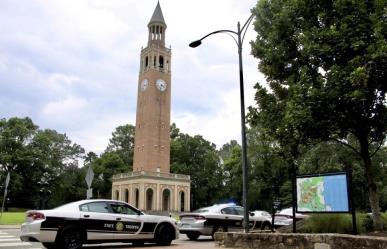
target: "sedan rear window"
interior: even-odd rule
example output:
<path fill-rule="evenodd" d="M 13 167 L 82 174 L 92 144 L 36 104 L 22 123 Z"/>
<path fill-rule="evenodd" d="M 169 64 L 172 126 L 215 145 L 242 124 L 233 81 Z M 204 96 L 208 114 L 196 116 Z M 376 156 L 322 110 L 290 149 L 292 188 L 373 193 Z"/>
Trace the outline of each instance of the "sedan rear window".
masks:
<path fill-rule="evenodd" d="M 197 213 L 204 213 L 209 211 L 206 209 L 199 209 L 192 212 Z"/>
<path fill-rule="evenodd" d="M 107 204 L 104 202 L 92 202 L 94 203 L 90 203 L 84 204 L 80 206 L 80 210 L 84 212 L 93 212 L 104 213 L 108 213 L 109 211 Z"/>
<path fill-rule="evenodd" d="M 129 206 L 118 203 L 110 203 L 110 206 L 113 213 L 116 213 L 130 215 L 139 215 L 140 213 L 136 210 L 129 207 Z"/>

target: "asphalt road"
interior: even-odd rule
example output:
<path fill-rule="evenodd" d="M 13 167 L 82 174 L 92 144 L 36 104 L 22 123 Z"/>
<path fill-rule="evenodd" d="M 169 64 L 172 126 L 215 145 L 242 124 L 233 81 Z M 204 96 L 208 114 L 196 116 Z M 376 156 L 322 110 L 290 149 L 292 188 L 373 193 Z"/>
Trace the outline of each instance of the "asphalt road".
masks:
<path fill-rule="evenodd" d="M 131 248 L 129 249 L 138 248 L 165 249 L 198 249 L 196 248 L 205 249 L 216 249 L 215 244 L 210 236 L 202 236 L 196 241 L 190 241 L 185 235 L 181 234 L 179 239 L 173 241 L 171 246 L 159 246 L 155 244 L 146 244 L 142 246 L 134 246 L 129 243 L 124 244 L 122 243 L 115 243 L 100 245 L 86 245 L 83 247 L 90 249 L 120 249 Z M 32 242 L 22 242 L 19 237 L 20 229 L 0 229 L 0 249 L 40 249 L 44 248 L 40 243 Z"/>

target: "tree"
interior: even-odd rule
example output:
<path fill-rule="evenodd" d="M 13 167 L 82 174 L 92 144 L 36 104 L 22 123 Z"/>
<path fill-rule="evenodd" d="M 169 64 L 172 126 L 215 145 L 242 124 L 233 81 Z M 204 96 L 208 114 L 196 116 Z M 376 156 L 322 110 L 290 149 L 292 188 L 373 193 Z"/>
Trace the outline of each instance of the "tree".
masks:
<path fill-rule="evenodd" d="M 126 166 L 131 170 L 133 163 L 134 141 L 135 128 L 133 125 L 127 124 L 122 126 L 118 126 L 112 134 L 112 138 L 109 141 L 108 147 L 107 148 L 105 152 L 116 152 L 120 157 Z"/>
<path fill-rule="evenodd" d="M 113 175 L 121 173 L 127 172 L 128 166 L 124 162 L 118 153 L 114 152 L 105 152 L 98 158 L 91 162 L 91 166 L 94 172 L 95 176 L 92 184 L 94 195 L 96 191 L 97 198 L 111 198 L 111 193 L 112 179 Z M 89 165 L 85 165 L 85 173 Z"/>
<path fill-rule="evenodd" d="M 84 152 L 83 148 L 78 145 L 71 142 L 65 134 L 61 134 L 53 130 L 41 130 L 34 124 L 30 118 L 15 118 L 7 120 L 3 119 L 0 122 L 0 163 L 2 174 L 6 175 L 7 172 L 11 172 L 10 195 L 12 204 L 16 206 L 29 207 L 38 207 L 37 200 L 47 196 L 51 191 L 52 205 L 61 204 L 67 200 L 62 194 L 69 190 L 63 184 L 64 180 L 69 186 L 76 185 L 76 181 L 71 183 L 64 179 L 67 175 L 69 168 L 78 168 L 78 161 L 82 156 Z"/>
<path fill-rule="evenodd" d="M 27 146 L 30 142 L 31 138 L 35 135 L 38 127 L 34 124 L 30 118 L 26 117 L 27 118 L 11 118 L 7 121 L 6 119 L 1 119 L 0 122 L 0 170 L 6 174 L 15 170 L 19 166 L 26 163 L 26 161 L 30 160 L 29 152 Z"/>
<path fill-rule="evenodd" d="M 187 134 L 178 133 L 180 134 L 171 141 L 171 172 L 173 173 L 191 175 L 191 192 L 192 208 L 194 209 L 212 204 L 220 199 L 221 199 L 223 188 L 223 174 L 220 165 L 219 157 L 216 150 L 216 146 L 199 135 L 193 137 Z"/>
<path fill-rule="evenodd" d="M 247 131 L 248 151 L 248 156 L 250 169 L 249 178 L 249 184 L 251 191 L 249 191 L 249 200 L 253 208 L 261 209 L 270 211 L 272 208 L 273 199 L 277 199 L 281 200 L 281 204 L 287 206 L 291 205 L 291 185 L 289 167 L 282 156 L 283 154 L 282 149 L 276 138 L 272 136 L 261 127 L 259 125 L 250 127 Z"/>
<path fill-rule="evenodd" d="M 372 158 L 384 142 L 387 129 L 386 83 L 387 63 L 387 21 L 385 12 L 386 0 L 367 1 L 355 0 L 316 1 L 296 0 L 283 1 L 279 0 L 261 0 L 253 11 L 256 16 L 255 29 L 258 33 L 256 41 L 252 43 L 252 54 L 260 59 L 259 70 L 266 75 L 267 81 L 271 89 L 270 93 L 261 86 L 257 86 L 257 112 L 263 111 L 268 100 L 282 107 L 282 120 L 289 124 L 290 130 L 303 142 L 313 140 L 327 141 L 333 140 L 350 148 L 362 159 L 373 216 L 375 230 L 381 230 L 383 225 L 380 217 L 378 192 L 375 180 L 375 167 L 372 163 Z M 356 147 L 348 142 L 352 135 L 356 140 Z"/>
<path fill-rule="evenodd" d="M 41 190 L 48 191 L 50 192 L 50 206 L 57 206 L 70 201 L 73 201 L 75 197 L 84 197 L 79 194 L 85 192 L 80 190 L 84 181 L 79 182 L 78 160 L 84 155 L 84 149 L 79 145 L 74 143 L 68 138 L 66 134 L 61 134 L 54 130 L 48 129 L 44 130 L 39 130 L 33 138 L 31 142 L 36 160 L 33 165 L 33 171 L 41 173 L 34 179 L 34 184 L 37 184 Z M 49 198 L 44 196 L 49 193 L 40 193 L 42 198 Z M 45 180 L 49 186 L 40 186 Z M 69 192 L 69 190 L 74 190 L 73 192 Z"/>
<path fill-rule="evenodd" d="M 236 146 L 240 146 L 237 142 L 236 140 L 231 140 L 230 142 L 223 145 L 219 150 L 219 154 L 222 160 L 224 161 L 228 159 L 232 156 L 233 152 L 233 148 Z"/>
<path fill-rule="evenodd" d="M 231 150 L 230 156 L 226 159 L 224 161 L 224 191 L 227 195 L 228 199 L 236 202 L 237 203 L 242 203 L 243 190 L 242 189 L 243 181 L 242 177 L 241 146 L 238 144 L 234 144 L 234 146 L 230 148 Z"/>

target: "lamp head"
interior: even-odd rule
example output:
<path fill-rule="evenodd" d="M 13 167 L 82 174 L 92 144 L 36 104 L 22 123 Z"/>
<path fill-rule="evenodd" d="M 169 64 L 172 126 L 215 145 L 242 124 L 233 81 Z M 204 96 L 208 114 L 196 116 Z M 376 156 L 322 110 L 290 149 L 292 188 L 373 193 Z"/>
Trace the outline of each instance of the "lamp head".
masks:
<path fill-rule="evenodd" d="M 189 45 L 191 48 L 195 48 L 201 45 L 201 40 L 196 40 L 198 41 L 194 41 L 189 44 Z"/>

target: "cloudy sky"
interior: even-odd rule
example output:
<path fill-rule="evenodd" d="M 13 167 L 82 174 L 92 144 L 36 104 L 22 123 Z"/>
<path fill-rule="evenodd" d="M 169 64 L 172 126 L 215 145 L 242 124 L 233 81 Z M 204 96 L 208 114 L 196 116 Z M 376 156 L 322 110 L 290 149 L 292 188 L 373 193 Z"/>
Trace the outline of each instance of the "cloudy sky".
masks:
<path fill-rule="evenodd" d="M 106 147 L 111 134 L 118 125 L 135 124 L 136 98 L 141 48 L 147 44 L 147 25 L 157 4 L 157 0 L 1 0 L 0 5 L 0 118 L 21 117 L 29 116 L 41 129 L 49 128 L 68 135 L 72 141 L 83 146 L 86 150 L 101 153 Z M 168 27 L 166 31 L 166 45 L 172 47 L 172 120 L 182 132 L 192 135 L 199 134 L 219 147 L 233 139 L 240 141 L 240 104 L 237 47 L 232 38 L 224 34 L 215 35 L 205 40 L 201 46 L 195 49 L 188 47 L 190 42 L 218 29 L 227 29 L 236 30 L 238 20 L 243 24 L 250 15 L 250 9 L 255 6 L 257 0 L 159 0 Z M 252 25 L 248 30 L 244 44 L 244 66 L 246 106 L 252 105 L 254 96 L 253 86 L 257 81 L 264 82 L 264 78 L 257 70 L 257 60 L 250 55 L 249 41 L 256 37 Z"/>

